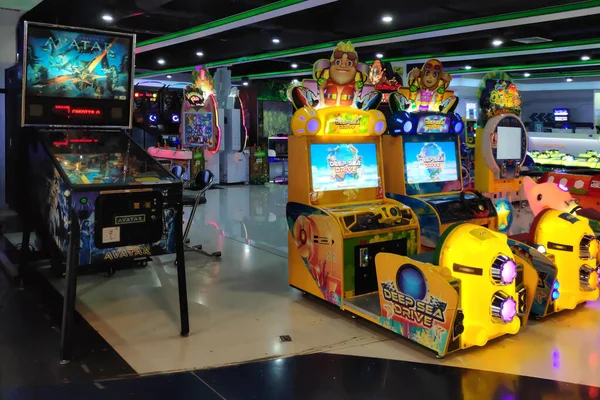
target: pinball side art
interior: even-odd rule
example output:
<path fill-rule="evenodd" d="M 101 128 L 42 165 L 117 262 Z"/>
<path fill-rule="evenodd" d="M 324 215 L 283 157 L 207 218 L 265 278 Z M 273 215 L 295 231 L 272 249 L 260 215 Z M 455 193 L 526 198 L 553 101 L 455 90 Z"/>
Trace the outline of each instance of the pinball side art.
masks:
<path fill-rule="evenodd" d="M 198 66 L 192 73 L 192 83 L 186 87 L 184 91 L 183 114 L 183 122 L 182 126 L 184 142 L 188 147 L 203 147 L 212 153 L 219 152 L 221 137 L 221 128 L 218 122 L 218 107 L 214 92 L 214 81 L 210 74 L 205 68 Z"/>

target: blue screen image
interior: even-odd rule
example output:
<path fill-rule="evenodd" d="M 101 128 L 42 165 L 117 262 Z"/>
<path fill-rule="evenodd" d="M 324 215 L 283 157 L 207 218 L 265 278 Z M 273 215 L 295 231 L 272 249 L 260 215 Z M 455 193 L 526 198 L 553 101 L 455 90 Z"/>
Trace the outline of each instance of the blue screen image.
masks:
<path fill-rule="evenodd" d="M 355 144 L 350 143 L 346 144 L 311 144 L 310 149 L 313 191 L 326 191 L 350 189 L 377 188 L 380 183 L 376 147 L 375 143 L 365 143 Z"/>
<path fill-rule="evenodd" d="M 459 180 L 459 175 L 456 150 L 456 144 L 453 142 L 443 142 L 406 142 L 404 145 L 405 156 L 406 184 L 418 184 L 440 182 L 449 182 Z"/>
<path fill-rule="evenodd" d="M 28 26 L 27 47 L 26 92 L 29 96 L 121 100 L 128 100 L 130 96 L 130 58 L 132 38 L 123 36 L 83 31 L 75 31 L 36 26 Z"/>

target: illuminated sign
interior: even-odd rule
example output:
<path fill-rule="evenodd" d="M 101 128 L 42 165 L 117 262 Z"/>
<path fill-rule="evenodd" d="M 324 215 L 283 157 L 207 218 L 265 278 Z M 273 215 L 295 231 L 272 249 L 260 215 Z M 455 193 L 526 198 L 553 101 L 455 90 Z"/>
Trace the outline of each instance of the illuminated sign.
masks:
<path fill-rule="evenodd" d="M 90 143 L 98 143 L 98 139 L 96 138 L 85 139 L 81 138 L 83 139 L 70 139 L 72 140 L 67 139 L 63 141 L 55 141 L 54 140 L 53 145 L 58 147 L 63 146 L 68 146 L 69 144 Z"/>
<path fill-rule="evenodd" d="M 332 133 L 340 133 L 340 131 L 347 133 L 351 131 L 364 134 L 368 132 L 369 123 L 369 119 L 368 115 L 363 115 L 356 113 L 345 113 L 333 112 L 325 117 L 325 133 L 329 134 Z"/>
<path fill-rule="evenodd" d="M 449 130 L 449 120 L 446 116 L 438 115 L 430 115 L 422 118 L 419 122 L 419 126 L 417 132 L 422 133 L 447 133 Z"/>
<path fill-rule="evenodd" d="M 69 117 L 73 116 L 82 117 L 80 116 L 93 117 L 102 117 L 102 110 L 97 108 L 72 107 L 71 105 L 62 105 L 58 104 L 53 106 L 53 110 L 56 115 Z"/>
<path fill-rule="evenodd" d="M 554 121 L 557 122 L 567 122 L 569 119 L 569 111 L 568 109 L 560 108 L 555 108 L 553 113 L 554 115 Z"/>
<path fill-rule="evenodd" d="M 138 247 L 134 248 L 130 248 L 120 249 L 106 253 L 104 256 L 104 260 L 107 261 L 118 260 L 118 259 L 135 257 L 150 256 L 152 255 L 150 249 L 146 247 Z"/>
<path fill-rule="evenodd" d="M 146 222 L 146 216 L 143 214 L 138 214 L 138 215 L 116 216 L 115 219 L 115 225 L 137 224 Z"/>

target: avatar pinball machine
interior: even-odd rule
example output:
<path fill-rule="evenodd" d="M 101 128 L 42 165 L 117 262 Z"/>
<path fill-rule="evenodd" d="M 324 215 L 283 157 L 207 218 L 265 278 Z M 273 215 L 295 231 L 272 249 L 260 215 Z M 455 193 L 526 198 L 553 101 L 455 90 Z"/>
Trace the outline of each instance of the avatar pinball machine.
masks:
<path fill-rule="evenodd" d="M 22 112 L 19 131 L 23 177 L 19 193 L 23 206 L 18 209 L 24 224 L 20 272 L 26 279 L 30 231 L 35 230 L 53 261 L 54 267 L 66 272 L 67 285 L 64 299 L 61 338 L 61 360 L 68 361 L 71 357 L 77 276 L 85 267 L 110 266 L 125 261 L 130 263 L 149 256 L 176 253 L 178 278 L 182 337 L 189 333 L 184 253 L 182 238 L 182 183 L 124 134 L 123 129 L 131 129 L 135 35 L 26 22 L 22 25 L 23 59 L 20 67 Z"/>

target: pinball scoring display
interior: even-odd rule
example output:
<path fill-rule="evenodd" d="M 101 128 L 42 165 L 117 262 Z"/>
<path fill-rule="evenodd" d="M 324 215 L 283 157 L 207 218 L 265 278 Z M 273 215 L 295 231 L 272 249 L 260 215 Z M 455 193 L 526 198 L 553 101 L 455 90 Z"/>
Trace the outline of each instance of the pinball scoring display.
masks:
<path fill-rule="evenodd" d="M 134 41 L 134 35 L 115 33 L 84 29 L 60 27 L 37 23 L 25 22 L 25 38 L 23 52 L 23 113 L 22 126 L 48 125 L 65 127 L 74 126 L 93 126 L 131 128 L 131 108 L 133 83 L 131 70 Z"/>

